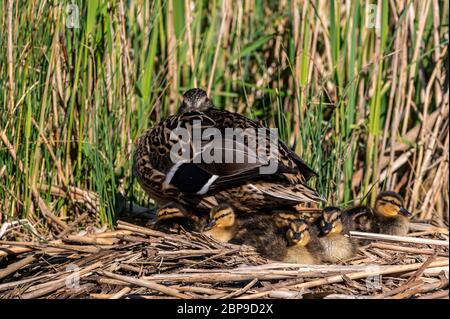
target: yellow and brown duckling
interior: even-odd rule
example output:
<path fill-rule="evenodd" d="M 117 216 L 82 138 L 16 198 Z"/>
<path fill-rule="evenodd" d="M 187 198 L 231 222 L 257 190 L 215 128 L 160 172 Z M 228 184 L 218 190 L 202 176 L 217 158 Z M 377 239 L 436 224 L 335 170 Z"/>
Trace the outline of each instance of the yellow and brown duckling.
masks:
<path fill-rule="evenodd" d="M 316 225 L 319 231 L 318 238 L 321 248 L 323 260 L 334 263 L 340 261 L 346 260 L 354 256 L 357 251 L 357 242 L 344 235 L 354 226 L 353 221 L 346 215 L 337 207 L 326 207 L 323 211 L 322 216 L 316 221 Z"/>
<path fill-rule="evenodd" d="M 286 208 L 280 208 L 272 210 L 268 213 L 272 218 L 275 224 L 278 228 L 287 227 L 290 221 L 296 219 L 302 219 L 306 221 L 310 224 L 314 223 L 317 218 L 319 213 L 321 213 L 321 209 L 310 209 L 298 210 L 293 207 L 288 207 Z"/>
<path fill-rule="evenodd" d="M 239 223 L 233 208 L 230 206 L 225 204 L 221 204 L 212 208 L 210 212 L 209 218 L 206 226 L 204 230 L 204 234 L 206 234 L 220 242 L 229 242 L 235 235 L 239 228 Z"/>
<path fill-rule="evenodd" d="M 409 218 L 413 215 L 404 207 L 404 200 L 398 193 L 390 191 L 385 191 L 378 195 L 375 202 L 374 212 L 377 220 L 377 226 L 380 233 L 384 234 L 404 236 L 408 233 L 410 222 Z"/>
<path fill-rule="evenodd" d="M 236 244 L 242 245 L 245 244 L 254 247 L 260 255 L 266 258 L 274 260 L 282 260 L 283 256 L 285 256 L 287 250 L 286 245 L 287 247 L 286 239 L 279 233 L 279 229 L 274 222 L 273 216 L 269 214 L 254 214 L 242 220 L 239 228 L 230 242 Z"/>
<path fill-rule="evenodd" d="M 244 244 L 254 247 L 259 254 L 265 258 L 292 263 L 312 264 L 320 262 L 319 251 L 320 251 L 316 236 L 309 227 L 308 223 L 304 220 L 296 218 L 290 218 L 280 219 L 278 224 L 275 224 L 274 215 L 261 213 L 252 215 L 246 214 L 237 215 L 231 206 L 224 204 L 213 208 L 211 212 L 209 221 L 205 229 L 204 233 L 219 241 L 243 245 Z"/>
<path fill-rule="evenodd" d="M 321 261 L 320 249 L 314 229 L 303 219 L 294 219 L 289 221 L 289 225 L 285 234 L 287 242 L 287 251 L 281 260 L 287 263 L 310 264 L 319 264 Z"/>
<path fill-rule="evenodd" d="M 365 205 L 360 205 L 348 208 L 343 211 L 342 215 L 349 230 L 387 234 L 392 235 L 406 235 L 409 230 L 409 219 L 412 215 L 404 206 L 403 198 L 398 193 L 390 191 L 386 191 L 379 194 L 376 199 L 375 204 L 373 208 Z"/>
<path fill-rule="evenodd" d="M 286 250 L 286 241 L 277 234 L 277 228 L 274 224 L 273 217 L 267 214 L 236 214 L 234 209 L 229 204 L 222 204 L 213 208 L 210 213 L 210 217 L 206 227 L 204 233 L 221 242 L 229 242 L 235 244 L 252 246 L 265 258 L 273 259 L 281 253 Z"/>

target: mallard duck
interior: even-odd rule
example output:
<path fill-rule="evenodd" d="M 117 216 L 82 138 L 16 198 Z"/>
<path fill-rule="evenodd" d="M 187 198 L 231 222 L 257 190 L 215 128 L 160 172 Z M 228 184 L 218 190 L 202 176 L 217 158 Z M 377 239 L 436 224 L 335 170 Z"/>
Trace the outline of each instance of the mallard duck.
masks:
<path fill-rule="evenodd" d="M 354 227 L 354 221 L 347 215 L 343 215 L 340 209 L 336 207 L 327 207 L 323 209 L 322 216 L 316 221 L 316 225 L 319 231 L 318 240 L 321 246 L 322 254 L 324 260 L 333 263 L 349 259 L 355 255 L 357 251 L 357 245 L 356 241 L 344 236 L 350 229 Z"/>
<path fill-rule="evenodd" d="M 301 219 L 294 219 L 289 221 L 289 225 L 286 231 L 286 238 L 288 246 L 287 250 L 282 259 L 282 261 L 287 263 L 310 264 L 317 264 L 321 262 L 321 257 L 316 234 L 306 221 Z"/>
<path fill-rule="evenodd" d="M 410 225 L 409 217 L 413 216 L 408 210 L 404 208 L 404 202 L 402 197 L 398 193 L 390 191 L 386 191 L 379 194 L 376 199 L 375 204 L 374 211 L 377 221 L 379 232 L 385 234 L 402 236 L 407 234 L 409 230 L 409 223 Z"/>
<path fill-rule="evenodd" d="M 145 191 L 160 205 L 173 201 L 192 211 L 208 212 L 220 203 L 228 203 L 238 211 L 249 213 L 271 208 L 323 201 L 320 195 L 306 184 L 307 180 L 316 174 L 301 158 L 267 128 L 240 114 L 216 109 L 204 90 L 192 89 L 184 93 L 179 113 L 171 116 L 143 134 L 137 141 L 134 154 L 133 171 L 138 181 Z M 249 130 L 258 133 L 256 144 L 258 152 L 252 149 L 247 134 Z M 204 134 L 209 133 L 209 139 L 199 142 L 193 129 L 197 128 Z M 213 151 L 219 160 L 208 162 L 203 158 L 211 155 L 211 144 L 215 147 Z M 183 142 L 173 137 L 186 132 L 190 133 L 182 138 Z M 275 168 L 270 174 L 263 168 Z M 183 150 L 193 153 L 183 157 Z M 231 132 L 236 135 L 229 136 L 229 129 L 236 129 Z M 245 161 L 233 160 L 239 157 Z M 264 132 L 265 138 L 260 139 Z"/>

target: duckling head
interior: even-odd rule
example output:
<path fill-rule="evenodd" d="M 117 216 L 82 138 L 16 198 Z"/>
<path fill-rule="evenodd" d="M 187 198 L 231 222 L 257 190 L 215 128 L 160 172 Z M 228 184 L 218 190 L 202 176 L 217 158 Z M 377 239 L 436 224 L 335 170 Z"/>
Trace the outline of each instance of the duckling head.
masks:
<path fill-rule="evenodd" d="M 182 218 L 186 217 L 186 213 L 185 212 L 181 207 L 175 206 L 169 205 L 171 206 L 164 206 L 157 210 L 156 217 L 158 221 L 166 220 L 174 218 Z"/>
<path fill-rule="evenodd" d="M 296 217 L 291 213 L 286 213 L 282 211 L 278 212 L 275 212 L 273 219 L 274 223 L 277 228 L 281 229 L 285 227 L 288 227 L 291 220 L 296 219 Z"/>
<path fill-rule="evenodd" d="M 302 219 L 294 219 L 289 222 L 289 227 L 286 232 L 286 237 L 289 245 L 292 246 L 296 245 L 304 247 L 310 242 L 311 236 L 309 231 L 309 227 L 306 221 Z"/>
<path fill-rule="evenodd" d="M 322 215 L 319 219 L 317 224 L 320 232 L 319 237 L 327 236 L 333 234 L 340 234 L 343 230 L 343 225 L 341 217 L 341 210 L 337 207 L 327 207 L 322 210 Z"/>
<path fill-rule="evenodd" d="M 183 98 L 182 103 L 180 107 L 180 112 L 199 111 L 204 111 L 213 106 L 205 91 L 199 88 L 194 88 L 187 91 L 183 94 Z"/>
<path fill-rule="evenodd" d="M 233 226 L 236 218 L 235 213 L 233 208 L 228 205 L 218 205 L 211 210 L 208 222 L 206 229 L 207 230 L 214 228 L 228 228 Z"/>
<path fill-rule="evenodd" d="M 379 194 L 376 199 L 375 204 L 375 212 L 383 217 L 389 218 L 393 218 L 398 216 L 411 217 L 412 215 L 408 210 L 404 208 L 404 202 L 402 197 L 398 193 L 390 191 L 386 191 Z"/>

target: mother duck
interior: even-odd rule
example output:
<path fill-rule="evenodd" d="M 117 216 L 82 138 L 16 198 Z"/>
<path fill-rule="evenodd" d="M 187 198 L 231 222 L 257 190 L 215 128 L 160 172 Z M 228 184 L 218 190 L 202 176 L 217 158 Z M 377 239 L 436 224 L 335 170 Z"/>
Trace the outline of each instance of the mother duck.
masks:
<path fill-rule="evenodd" d="M 227 204 L 244 213 L 281 207 L 291 207 L 300 203 L 324 201 L 322 197 L 306 184 L 307 180 L 316 174 L 301 158 L 267 128 L 240 114 L 216 109 L 204 90 L 195 88 L 183 93 L 183 100 L 178 113 L 169 117 L 144 133 L 137 141 L 134 154 L 133 169 L 138 181 L 145 191 L 160 205 L 176 203 L 193 212 L 207 212 L 219 204 Z M 195 128 L 201 133 L 196 135 Z M 184 132 L 188 132 L 187 136 L 182 136 Z"/>

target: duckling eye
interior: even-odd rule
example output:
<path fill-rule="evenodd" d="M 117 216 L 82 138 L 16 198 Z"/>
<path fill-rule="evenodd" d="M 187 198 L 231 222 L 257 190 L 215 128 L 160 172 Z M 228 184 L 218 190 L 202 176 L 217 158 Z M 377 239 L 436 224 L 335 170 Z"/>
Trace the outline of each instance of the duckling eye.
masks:
<path fill-rule="evenodd" d="M 220 219 L 225 217 L 229 214 L 227 213 L 223 213 L 219 215 L 216 217 L 216 219 Z"/>
<path fill-rule="evenodd" d="M 387 203 L 397 206 L 399 204 L 394 200 L 386 200 Z"/>

